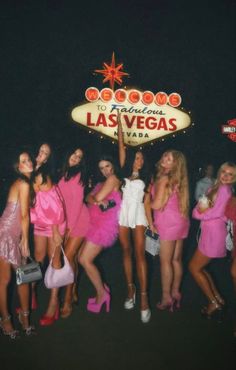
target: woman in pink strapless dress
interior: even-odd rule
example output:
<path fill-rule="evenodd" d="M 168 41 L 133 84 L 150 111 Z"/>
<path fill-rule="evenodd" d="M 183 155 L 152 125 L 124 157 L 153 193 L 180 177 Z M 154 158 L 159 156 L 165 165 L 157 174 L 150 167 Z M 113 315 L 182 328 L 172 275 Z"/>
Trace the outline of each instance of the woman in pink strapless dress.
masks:
<path fill-rule="evenodd" d="M 67 156 L 60 181 L 59 181 L 58 186 L 64 199 L 67 222 L 67 229 L 65 237 L 65 253 L 75 273 L 75 283 L 67 286 L 65 291 L 64 302 L 61 312 L 61 318 L 68 318 L 72 312 L 72 303 L 78 303 L 77 283 L 78 267 L 78 253 L 89 227 L 89 214 L 88 209 L 84 201 L 84 190 L 86 183 L 86 172 L 83 149 L 77 148 L 70 151 Z"/>
<path fill-rule="evenodd" d="M 156 307 L 161 310 L 168 309 L 173 310 L 173 306 L 179 307 L 181 298 L 180 288 L 182 277 L 182 258 L 183 240 L 188 236 L 189 228 L 189 220 L 188 216 L 189 200 L 188 179 L 186 161 L 183 153 L 175 150 L 169 150 L 163 154 L 157 166 L 157 171 L 151 191 L 153 200 L 152 204 L 154 219 L 154 228 L 151 224 L 152 231 L 158 231 L 160 238 L 160 259 L 161 273 L 162 295 L 161 301 Z"/>
<path fill-rule="evenodd" d="M 10 187 L 6 207 L 0 219 L 0 316 L 0 328 L 4 334 L 13 339 L 18 338 L 19 332 L 13 328 L 7 305 L 7 289 L 11 279 L 11 267 L 15 268 L 23 263 L 22 258 L 29 257 L 29 196 L 30 190 L 29 179 L 33 170 L 33 164 L 30 156 L 26 151 L 21 151 L 15 160 L 14 167 L 16 171 L 17 178 Z M 18 310 L 18 318 L 26 335 L 32 335 L 35 329 L 29 325 L 29 284 L 23 284 L 17 286 L 18 293 L 21 306 Z"/>
<path fill-rule="evenodd" d="M 88 194 L 87 199 L 89 207 L 90 221 L 90 225 L 85 237 L 85 241 L 79 255 L 79 261 L 85 270 L 96 291 L 96 297 L 89 299 L 87 306 L 88 311 L 96 313 L 100 312 L 104 303 L 108 313 L 110 309 L 110 292 L 108 287 L 103 284 L 100 274 L 94 263 L 94 259 L 105 249 L 111 247 L 114 243 L 118 235 L 118 219 L 121 200 L 120 185 L 120 181 L 117 174 L 113 159 L 109 156 L 104 156 L 98 161 L 98 166 L 102 176 L 102 182 L 98 183 L 92 192 Z"/>
<path fill-rule="evenodd" d="M 59 268 L 61 264 L 60 257 L 61 250 L 60 247 L 62 243 L 66 227 L 66 219 L 63 198 L 58 187 L 53 183 L 53 170 L 50 159 L 51 159 L 51 147 L 45 143 L 40 148 L 36 161 L 37 165 L 32 180 L 32 184 L 34 195 L 30 212 L 31 222 L 34 226 L 34 252 L 35 260 L 42 264 L 47 254 L 50 261 L 55 250 L 55 252 L 53 260 L 54 266 Z M 40 325 L 44 326 L 53 324 L 53 323 L 59 316 L 58 288 L 53 288 L 51 291 L 50 298 L 47 310 L 40 320 Z M 32 309 L 36 309 L 37 305 L 35 291 L 35 282 L 32 286 Z"/>
<path fill-rule="evenodd" d="M 201 221 L 201 233 L 198 246 L 189 264 L 189 269 L 195 280 L 208 300 L 208 305 L 202 309 L 202 314 L 207 317 L 215 317 L 221 320 L 222 312 L 224 301 L 216 288 L 213 280 L 206 268 L 212 258 L 223 258 L 226 254 L 226 240 L 227 230 L 226 225 L 227 219 L 225 215 L 225 211 L 226 205 L 232 194 L 232 185 L 236 180 L 236 164 L 228 162 L 222 164 L 218 172 L 216 183 L 207 193 L 208 205 L 203 205 L 200 200 L 193 211 L 193 217 Z"/>

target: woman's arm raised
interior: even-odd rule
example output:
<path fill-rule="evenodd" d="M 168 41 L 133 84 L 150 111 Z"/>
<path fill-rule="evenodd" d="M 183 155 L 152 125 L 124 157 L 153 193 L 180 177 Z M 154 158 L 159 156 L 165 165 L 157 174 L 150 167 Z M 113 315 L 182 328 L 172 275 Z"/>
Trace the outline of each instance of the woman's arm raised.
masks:
<path fill-rule="evenodd" d="M 119 155 L 119 159 L 120 167 L 123 168 L 125 164 L 126 158 L 126 151 L 124 143 L 123 133 L 121 121 L 121 115 L 119 111 L 119 109 L 117 114 L 118 132 L 118 139 Z"/>

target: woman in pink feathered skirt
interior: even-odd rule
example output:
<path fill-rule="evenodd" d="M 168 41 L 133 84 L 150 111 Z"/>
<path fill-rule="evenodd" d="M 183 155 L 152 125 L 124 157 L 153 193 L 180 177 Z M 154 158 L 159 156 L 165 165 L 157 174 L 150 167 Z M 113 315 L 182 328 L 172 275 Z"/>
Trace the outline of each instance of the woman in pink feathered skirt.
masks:
<path fill-rule="evenodd" d="M 84 268 L 97 293 L 95 297 L 89 299 L 87 306 L 88 311 L 95 313 L 99 313 L 104 303 L 108 313 L 110 309 L 110 292 L 108 287 L 102 282 L 100 274 L 94 263 L 95 258 L 103 251 L 101 250 L 111 247 L 114 243 L 118 235 L 118 220 L 121 201 L 120 183 L 113 160 L 110 156 L 103 156 L 98 163 L 98 167 L 103 181 L 98 183 L 92 191 L 87 197 L 87 201 L 89 206 L 90 226 L 85 237 L 85 241 L 79 256 L 79 262 Z"/>

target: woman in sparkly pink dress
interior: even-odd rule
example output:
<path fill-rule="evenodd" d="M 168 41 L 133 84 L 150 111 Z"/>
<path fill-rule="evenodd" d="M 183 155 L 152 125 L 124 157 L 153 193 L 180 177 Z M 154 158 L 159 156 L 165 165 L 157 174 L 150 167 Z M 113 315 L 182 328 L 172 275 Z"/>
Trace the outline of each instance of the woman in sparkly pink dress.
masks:
<path fill-rule="evenodd" d="M 77 255 L 89 227 L 89 213 L 86 205 L 84 202 L 84 190 L 86 182 L 86 172 L 83 149 L 77 148 L 70 151 L 66 159 L 65 165 L 63 169 L 63 175 L 58 184 L 60 190 L 64 200 L 67 222 L 67 229 L 65 237 L 65 253 L 75 273 L 75 283 L 67 286 L 65 291 L 64 302 L 61 312 L 61 318 L 67 318 L 72 313 L 72 303 L 77 303 L 78 299 L 77 290 L 77 285 L 76 283 L 78 271 L 78 260 Z"/>
<path fill-rule="evenodd" d="M 33 164 L 30 156 L 26 151 L 21 151 L 17 157 L 14 164 L 14 168 L 16 172 L 17 178 L 10 187 L 6 207 L 0 219 L 0 316 L 0 327 L 4 334 L 13 339 L 17 338 L 19 334 L 17 330 L 14 330 L 9 313 L 7 303 L 7 288 L 11 278 L 11 267 L 15 268 L 22 264 L 22 258 L 28 257 L 30 253 L 29 250 L 29 196 L 30 190 L 29 179 L 33 170 Z M 18 310 L 18 318 L 26 335 L 30 335 L 34 332 L 34 328 L 29 325 L 29 284 L 22 284 L 17 287 L 20 303 L 20 307 Z"/>
<path fill-rule="evenodd" d="M 169 150 L 163 154 L 160 160 L 157 164 L 157 172 L 154 181 L 154 185 L 152 191 L 153 200 L 152 205 L 154 216 L 154 223 L 155 229 L 159 233 L 160 239 L 160 259 L 161 273 L 162 295 L 161 302 L 157 304 L 157 308 L 161 310 L 168 309 L 172 311 L 174 305 L 179 308 L 181 297 L 180 288 L 182 277 L 182 260 L 183 240 L 188 237 L 189 225 L 189 220 L 188 216 L 189 206 L 189 194 L 187 168 L 185 157 L 181 152 L 174 150 Z"/>
<path fill-rule="evenodd" d="M 236 180 L 236 165 L 227 161 L 220 167 L 215 185 L 207 193 L 208 204 L 203 205 L 200 200 L 193 211 L 193 217 L 201 221 L 201 233 L 198 246 L 189 264 L 190 271 L 193 277 L 208 300 L 208 305 L 202 309 L 202 315 L 208 318 L 215 316 L 217 320 L 221 320 L 224 301 L 217 290 L 213 280 L 206 267 L 210 262 L 212 258 L 221 258 L 226 256 L 226 238 L 227 232 L 226 223 L 227 219 L 225 213 L 226 205 L 232 194 L 232 185 Z"/>
<path fill-rule="evenodd" d="M 108 287 L 103 283 L 99 272 L 94 263 L 94 259 L 105 249 L 111 247 L 114 243 L 118 235 L 118 220 L 121 201 L 120 182 L 115 168 L 113 159 L 109 156 L 103 156 L 98 163 L 99 170 L 102 176 L 100 176 L 102 181 L 97 184 L 93 190 L 93 191 L 88 194 L 87 199 L 89 207 L 90 225 L 85 237 L 85 241 L 82 247 L 79 257 L 79 261 L 85 270 L 96 291 L 96 297 L 89 299 L 87 306 L 88 311 L 95 313 L 99 313 L 103 305 L 106 304 L 106 311 L 109 312 L 110 308 L 110 292 Z"/>

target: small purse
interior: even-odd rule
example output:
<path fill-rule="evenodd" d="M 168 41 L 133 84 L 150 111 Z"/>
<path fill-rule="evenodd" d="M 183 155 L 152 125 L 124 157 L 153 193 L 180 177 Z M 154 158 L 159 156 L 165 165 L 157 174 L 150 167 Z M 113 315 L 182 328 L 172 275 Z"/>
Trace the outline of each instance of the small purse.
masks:
<path fill-rule="evenodd" d="M 55 251 L 54 249 L 54 252 L 45 273 L 44 280 L 45 285 L 48 289 L 57 288 L 71 284 L 74 282 L 74 273 L 72 268 L 66 256 L 62 247 L 61 245 L 61 249 L 63 254 L 64 264 L 62 268 L 56 269 L 52 266 L 52 263 Z"/>
<path fill-rule="evenodd" d="M 160 242 L 159 235 L 156 233 L 152 233 L 150 229 L 148 227 L 145 232 L 145 250 L 153 256 L 155 256 L 159 254 L 160 250 Z"/>
<path fill-rule="evenodd" d="M 39 263 L 35 261 L 30 257 L 28 257 L 30 261 L 29 263 L 24 264 L 20 266 L 16 269 L 16 281 L 17 285 L 19 285 L 33 282 L 42 279 L 42 274 L 41 269 Z"/>

